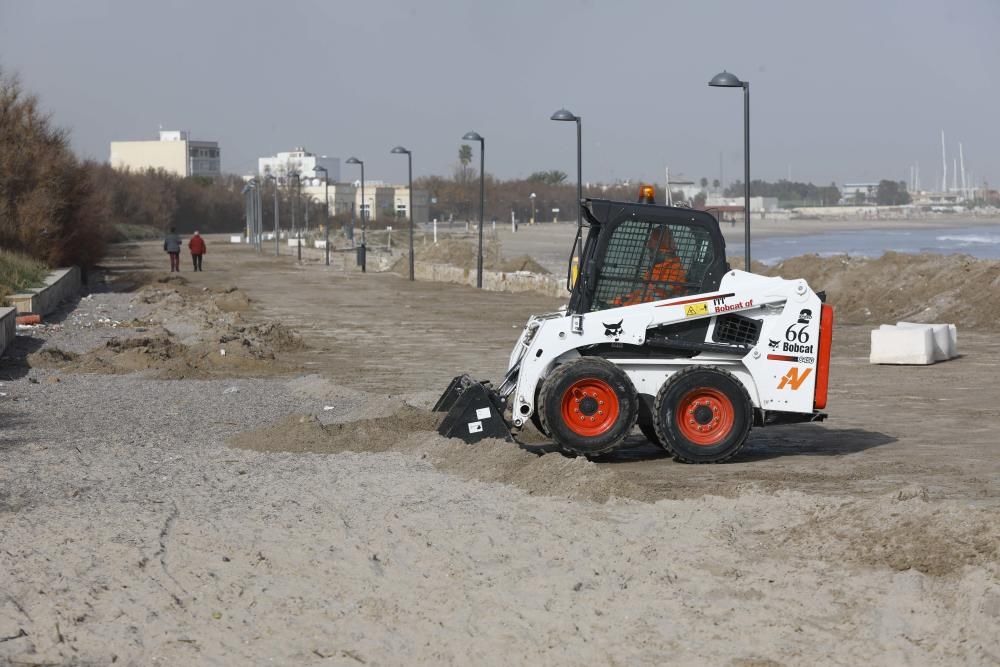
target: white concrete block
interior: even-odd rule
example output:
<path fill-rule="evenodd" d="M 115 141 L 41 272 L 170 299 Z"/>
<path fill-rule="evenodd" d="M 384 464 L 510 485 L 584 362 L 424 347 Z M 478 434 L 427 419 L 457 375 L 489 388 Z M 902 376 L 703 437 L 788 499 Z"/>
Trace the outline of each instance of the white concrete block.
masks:
<path fill-rule="evenodd" d="M 324 240 L 314 240 L 314 246 L 315 248 L 324 249 L 326 246 L 326 241 Z"/>
<path fill-rule="evenodd" d="M 262 234 L 264 240 L 270 241 L 275 239 L 275 235 L 274 232 L 267 232 Z"/>
<path fill-rule="evenodd" d="M 952 340 L 951 329 L 954 325 L 942 324 L 932 324 L 904 322 L 898 322 L 896 327 L 913 329 L 922 328 L 926 328 L 931 329 L 934 343 L 934 351 L 935 361 L 941 361 L 950 359 L 955 357 L 955 346 Z"/>
<path fill-rule="evenodd" d="M 288 239 L 288 246 L 291 247 L 298 247 L 300 244 L 301 239 L 295 238 L 292 238 Z M 304 242 L 302 245 L 305 246 Z"/>
<path fill-rule="evenodd" d="M 933 332 L 930 327 L 915 328 L 897 327 L 884 324 L 881 328 L 871 331 L 871 344 L 870 363 L 879 364 L 931 365 L 934 361 L 934 341 Z"/>
<path fill-rule="evenodd" d="M 230 238 L 230 242 L 233 243 L 242 243 L 244 239 L 242 235 L 231 235 Z"/>

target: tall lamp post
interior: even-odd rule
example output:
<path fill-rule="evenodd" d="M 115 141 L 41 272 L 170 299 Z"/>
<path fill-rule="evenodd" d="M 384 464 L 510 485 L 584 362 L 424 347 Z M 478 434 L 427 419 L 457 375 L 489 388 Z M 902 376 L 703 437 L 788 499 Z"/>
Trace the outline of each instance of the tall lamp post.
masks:
<path fill-rule="evenodd" d="M 712 87 L 737 88 L 742 88 L 744 92 L 744 185 L 745 241 L 745 259 L 746 271 L 750 273 L 751 267 L 750 238 L 750 144 L 749 93 L 750 85 L 748 81 L 742 81 L 735 75 L 724 70 L 711 79 L 708 85 Z"/>
<path fill-rule="evenodd" d="M 484 214 L 484 190 L 485 160 L 484 156 L 485 152 L 485 139 L 475 131 L 469 131 L 461 138 L 466 141 L 478 141 L 480 144 L 481 166 L 480 171 L 480 198 L 479 217 L 478 240 L 477 269 L 477 288 L 482 288 L 483 284 L 483 236 Z"/>
<path fill-rule="evenodd" d="M 289 179 L 294 178 L 296 183 L 296 189 L 292 204 L 292 228 L 296 238 L 297 254 L 297 260 L 301 263 L 301 236 L 298 229 L 296 218 L 296 214 L 299 203 L 301 188 L 301 179 L 298 172 L 293 171 L 288 175 Z"/>
<path fill-rule="evenodd" d="M 581 125 L 582 117 L 578 116 L 563 108 L 553 113 L 550 119 L 554 121 L 575 121 L 577 130 L 577 191 L 578 225 L 578 233 L 582 226 L 582 130 Z"/>
<path fill-rule="evenodd" d="M 412 205 L 413 198 L 412 177 L 412 155 L 411 151 L 401 146 L 396 146 L 391 151 L 392 154 L 406 154 L 408 161 L 408 192 L 409 198 L 408 203 L 409 229 L 409 280 L 414 281 L 414 219 Z"/>
<path fill-rule="evenodd" d="M 355 157 L 350 157 L 344 162 L 347 164 L 355 164 L 360 165 L 361 171 L 361 199 L 362 205 L 361 209 L 362 231 L 362 236 L 361 245 L 359 251 L 359 258 L 362 272 L 366 272 L 366 223 L 367 215 L 365 197 L 365 189 L 364 162 Z M 352 230 L 352 238 L 353 236 L 353 228 Z"/>
<path fill-rule="evenodd" d="M 277 177 L 270 173 L 265 180 L 274 182 L 274 225 L 275 247 L 275 255 L 279 257 L 280 251 L 279 212 L 279 202 L 278 181 Z"/>
<path fill-rule="evenodd" d="M 535 221 L 535 207 L 536 193 L 532 192 L 530 195 L 531 205 L 531 217 L 530 224 L 534 225 Z"/>
<path fill-rule="evenodd" d="M 315 172 L 323 172 L 324 176 L 325 224 L 325 265 L 329 267 L 330 263 L 329 230 L 330 224 L 328 190 L 328 169 L 320 165 L 313 168 Z"/>

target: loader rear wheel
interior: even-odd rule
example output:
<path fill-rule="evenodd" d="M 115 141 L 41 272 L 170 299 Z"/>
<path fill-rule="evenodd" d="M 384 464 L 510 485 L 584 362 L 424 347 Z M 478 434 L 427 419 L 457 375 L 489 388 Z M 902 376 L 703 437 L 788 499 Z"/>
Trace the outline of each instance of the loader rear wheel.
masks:
<path fill-rule="evenodd" d="M 731 374 L 721 369 L 709 367 L 692 367 L 674 374 L 658 392 L 655 407 L 657 418 L 655 427 L 663 446 L 680 461 L 691 463 L 713 463 L 725 461 L 736 455 L 746 442 L 752 425 L 753 412 L 749 396 L 743 385 Z"/>
<path fill-rule="evenodd" d="M 642 434 L 652 443 L 662 447 L 665 445 L 656 431 L 654 409 L 654 397 L 640 396 L 638 420 L 638 426 Z"/>
<path fill-rule="evenodd" d="M 539 413 L 543 428 L 562 449 L 573 453 L 591 456 L 611 451 L 622 443 L 635 424 L 638 412 L 638 398 L 630 379 L 619 367 L 601 358 L 583 358 L 557 366 L 546 379 L 540 392 Z"/>

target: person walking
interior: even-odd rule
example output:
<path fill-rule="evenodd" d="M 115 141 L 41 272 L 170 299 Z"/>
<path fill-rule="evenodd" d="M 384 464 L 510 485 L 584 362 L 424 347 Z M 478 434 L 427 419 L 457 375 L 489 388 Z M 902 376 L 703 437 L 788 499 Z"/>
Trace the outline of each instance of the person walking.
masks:
<path fill-rule="evenodd" d="M 202 260 L 203 256 L 207 251 L 206 243 L 197 230 L 195 231 L 188 244 L 191 252 L 194 269 L 194 271 L 202 271 Z"/>
<path fill-rule="evenodd" d="M 164 241 L 164 250 L 169 254 L 170 260 L 170 272 L 179 272 L 179 255 L 181 251 L 182 242 L 174 227 L 171 227 Z"/>

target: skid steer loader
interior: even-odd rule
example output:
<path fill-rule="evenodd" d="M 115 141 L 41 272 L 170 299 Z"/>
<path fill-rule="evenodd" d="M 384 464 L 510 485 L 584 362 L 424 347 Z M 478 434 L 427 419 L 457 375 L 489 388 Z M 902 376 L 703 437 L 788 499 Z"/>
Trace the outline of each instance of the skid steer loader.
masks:
<path fill-rule="evenodd" d="M 637 423 L 645 436 L 684 463 L 720 462 L 732 457 L 744 446 L 752 426 L 825 420 L 834 311 L 805 281 L 762 276 L 730 268 L 717 219 L 707 212 L 652 204 L 588 199 L 583 201 L 586 239 L 579 229 L 573 250 L 579 249 L 579 276 L 567 278 L 571 298 L 560 311 L 531 317 L 511 353 L 506 374 L 497 386 L 463 375 L 455 378 L 434 408 L 446 413 L 438 432 L 473 443 L 487 437 L 512 439 L 511 428 L 518 430 L 529 421 L 565 451 L 588 456 L 606 453 L 621 445 Z"/>

